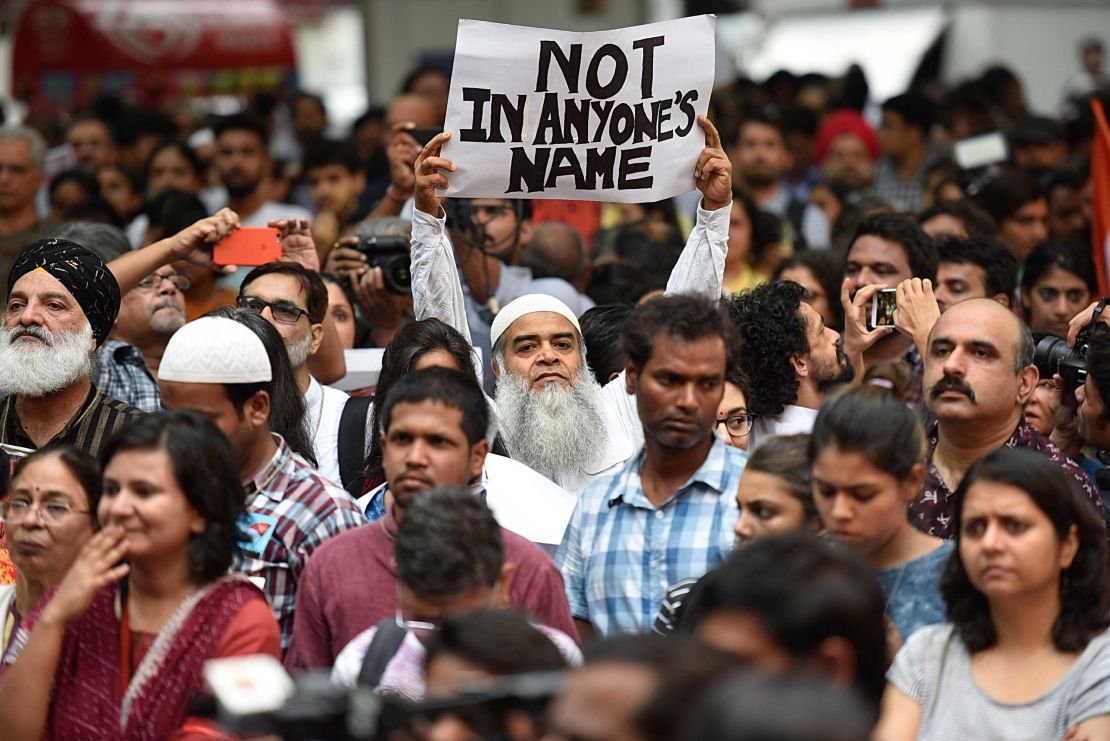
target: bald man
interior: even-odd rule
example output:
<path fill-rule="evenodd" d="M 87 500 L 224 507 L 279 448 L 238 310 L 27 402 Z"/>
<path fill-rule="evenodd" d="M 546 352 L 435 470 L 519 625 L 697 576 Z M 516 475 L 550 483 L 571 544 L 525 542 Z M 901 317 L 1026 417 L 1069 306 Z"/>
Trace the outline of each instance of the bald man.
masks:
<path fill-rule="evenodd" d="M 992 299 L 972 299 L 950 307 L 935 324 L 930 335 L 925 360 L 924 384 L 926 403 L 937 421 L 927 430 L 929 445 L 927 476 L 921 495 L 911 504 L 910 511 L 915 524 L 935 537 L 954 538 L 952 495 L 973 463 L 1004 446 L 1032 449 L 1051 458 L 1071 474 L 1101 512 L 1101 501 L 1087 474 L 1056 445 L 1030 427 L 1023 418 L 1023 408 L 1037 385 L 1040 376 L 1033 362 L 1034 344 L 1028 328 L 1008 309 Z"/>

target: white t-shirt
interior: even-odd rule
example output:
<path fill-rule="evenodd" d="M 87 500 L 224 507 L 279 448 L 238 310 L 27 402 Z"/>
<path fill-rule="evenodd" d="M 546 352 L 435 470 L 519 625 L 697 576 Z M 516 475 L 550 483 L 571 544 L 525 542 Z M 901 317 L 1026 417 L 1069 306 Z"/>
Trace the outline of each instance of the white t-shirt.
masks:
<path fill-rule="evenodd" d="M 760 417 L 755 420 L 749 439 L 749 446 L 752 451 L 759 441 L 771 436 L 780 436 L 798 434 L 807 434 L 811 432 L 818 414 L 818 410 L 794 405 L 787 405 L 782 414 L 774 417 Z"/>
<path fill-rule="evenodd" d="M 996 701 L 985 693 L 975 680 L 966 646 L 955 633 L 953 625 L 946 623 L 921 628 L 910 637 L 897 655 L 887 677 L 889 681 L 921 707 L 921 720 L 917 738 L 923 741 L 940 741 L 948 739 L 1006 739 L 1014 741 L 1060 739 L 1067 730 L 1089 719 L 1110 714 L 1110 632 L 1105 631 L 1091 640 L 1069 671 L 1052 688 L 1036 699 L 1023 703 L 1007 703 Z"/>
<path fill-rule="evenodd" d="M 399 648 L 387 665 L 381 677 L 378 689 L 385 693 L 402 696 L 414 701 L 423 699 L 425 688 L 424 662 L 425 654 L 424 646 L 412 632 L 406 634 Z M 374 626 L 359 634 L 344 647 L 337 657 L 331 673 L 331 683 L 348 688 L 355 688 L 367 652 L 378 627 Z M 559 630 L 542 625 L 533 624 L 538 630 L 546 635 L 561 653 L 569 666 L 578 667 L 582 662 L 582 654 L 575 642 Z"/>
<path fill-rule="evenodd" d="M 314 378 L 310 377 L 310 383 L 305 395 L 307 428 L 313 440 L 314 451 L 318 464 L 317 471 L 327 479 L 342 486 L 338 456 L 338 445 L 339 427 L 343 409 L 349 397 L 344 391 L 327 386 L 323 386 Z"/>

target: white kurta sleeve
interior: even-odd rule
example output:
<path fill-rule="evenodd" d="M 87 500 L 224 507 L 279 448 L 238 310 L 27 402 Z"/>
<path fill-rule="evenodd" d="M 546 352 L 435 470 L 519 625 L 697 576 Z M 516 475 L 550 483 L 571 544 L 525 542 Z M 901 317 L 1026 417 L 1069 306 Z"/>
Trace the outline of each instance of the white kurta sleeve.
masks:
<path fill-rule="evenodd" d="M 728 230 L 732 204 L 712 212 L 704 210 L 699 203 L 696 223 L 682 252 L 668 279 L 666 294 L 698 294 L 714 300 L 722 295 L 725 260 L 728 249 Z"/>
<path fill-rule="evenodd" d="M 412 224 L 411 270 L 414 311 L 416 319 L 439 319 L 458 331 L 468 342 L 472 341 L 467 321 L 465 301 L 453 249 L 446 232 L 446 217 L 436 217 L 414 208 Z"/>

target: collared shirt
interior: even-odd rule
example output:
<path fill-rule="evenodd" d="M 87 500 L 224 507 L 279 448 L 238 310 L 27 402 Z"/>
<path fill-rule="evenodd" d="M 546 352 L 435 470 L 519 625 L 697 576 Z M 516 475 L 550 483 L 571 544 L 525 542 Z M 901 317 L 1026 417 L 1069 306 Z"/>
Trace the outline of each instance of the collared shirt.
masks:
<path fill-rule="evenodd" d="M 120 400 L 144 412 L 154 413 L 162 410 L 162 404 L 160 390 L 156 379 L 150 370 L 141 352 L 137 347 L 121 341 L 109 339 L 105 342 L 97 352 L 97 370 L 93 383 L 101 393 Z"/>
<path fill-rule="evenodd" d="M 281 436 L 275 433 L 276 450 L 272 458 L 245 485 L 247 505 L 245 532 L 249 540 L 241 546 L 244 555 L 235 568 L 249 577 L 265 591 L 282 632 L 282 649 L 286 650 L 292 638 L 297 584 L 309 555 L 332 536 L 367 523 L 354 500 L 345 490 L 323 477 L 305 460 L 293 452 Z"/>
<path fill-rule="evenodd" d="M 101 448 L 111 435 L 137 418 L 143 412 L 117 399 L 105 395 L 92 386 L 83 404 L 62 430 L 51 439 L 49 443 L 66 443 L 98 456 Z M 0 410 L 0 442 L 30 449 L 38 448 L 25 431 L 16 412 L 16 395 L 6 397 Z"/>
<path fill-rule="evenodd" d="M 648 632 L 669 586 L 682 579 L 700 576 L 721 563 L 734 547 L 733 527 L 739 514 L 734 495 L 748 455 L 714 437 L 708 456 L 687 482 L 657 508 L 646 498 L 640 478 L 645 456 L 642 450 L 617 472 L 596 480 L 582 493 L 556 557 L 565 582 L 568 600 L 574 618 L 589 622 L 602 635 L 626 632 Z"/>
<path fill-rule="evenodd" d="M 908 180 L 903 180 L 892 160 L 886 156 L 881 157 L 876 166 L 874 183 L 868 191 L 869 194 L 877 196 L 891 205 L 895 211 L 913 213 L 921 211 L 924 207 L 926 176 L 929 169 L 939 157 L 939 153 L 931 149 Z"/>
<path fill-rule="evenodd" d="M 416 319 L 438 318 L 461 333 L 468 341 L 472 341 L 463 286 L 456 265 L 454 251 L 446 234 L 445 218 L 437 218 L 416 209 L 413 213 L 412 252 L 412 291 Z M 722 295 L 724 263 L 728 250 L 728 230 L 731 205 L 711 212 L 698 207 L 696 224 L 668 280 L 666 295 L 693 294 L 716 300 Z M 635 406 L 635 399 L 625 391 L 623 374 L 603 387 L 602 400 L 606 432 L 606 444 L 592 461 L 583 461 L 576 469 L 554 476 L 555 483 L 572 494 L 580 493 L 590 481 L 614 471 L 629 460 L 643 443 L 642 427 Z M 474 328 L 488 333 L 487 326 Z"/>
<path fill-rule="evenodd" d="M 305 394 L 306 412 L 306 420 L 308 431 L 312 434 L 314 450 L 320 474 L 331 481 L 342 484 L 338 455 L 339 427 L 344 407 L 349 397 L 344 391 L 327 386 L 323 386 L 314 378 L 310 377 L 309 387 Z"/>
<path fill-rule="evenodd" d="M 954 493 L 943 480 L 933 460 L 939 437 L 939 425 L 935 423 L 929 427 L 927 434 L 929 447 L 927 459 L 927 475 L 921 493 L 909 506 L 910 517 L 917 527 L 934 536 L 951 539 L 957 536 L 953 529 L 954 506 L 953 497 Z M 1027 449 L 1046 455 L 1073 477 L 1098 510 L 1102 512 L 1102 504 L 1098 491 L 1084 470 L 1054 443 L 1036 431 L 1023 418 L 1018 424 L 1011 438 L 1005 443 L 1005 447 Z"/>

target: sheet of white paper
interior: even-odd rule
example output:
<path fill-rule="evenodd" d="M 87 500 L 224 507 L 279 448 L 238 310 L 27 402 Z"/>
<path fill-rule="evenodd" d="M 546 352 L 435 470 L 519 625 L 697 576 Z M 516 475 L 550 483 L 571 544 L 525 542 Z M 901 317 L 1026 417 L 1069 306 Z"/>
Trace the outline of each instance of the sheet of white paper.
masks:
<path fill-rule="evenodd" d="M 706 113 L 714 80 L 714 16 L 704 15 L 610 31 L 578 33 L 460 19 L 445 127 L 453 136 L 443 148 L 443 156 L 457 164 L 444 194 L 451 197 L 548 198 L 650 203 L 693 190 L 693 172 L 705 140 L 696 118 Z"/>

